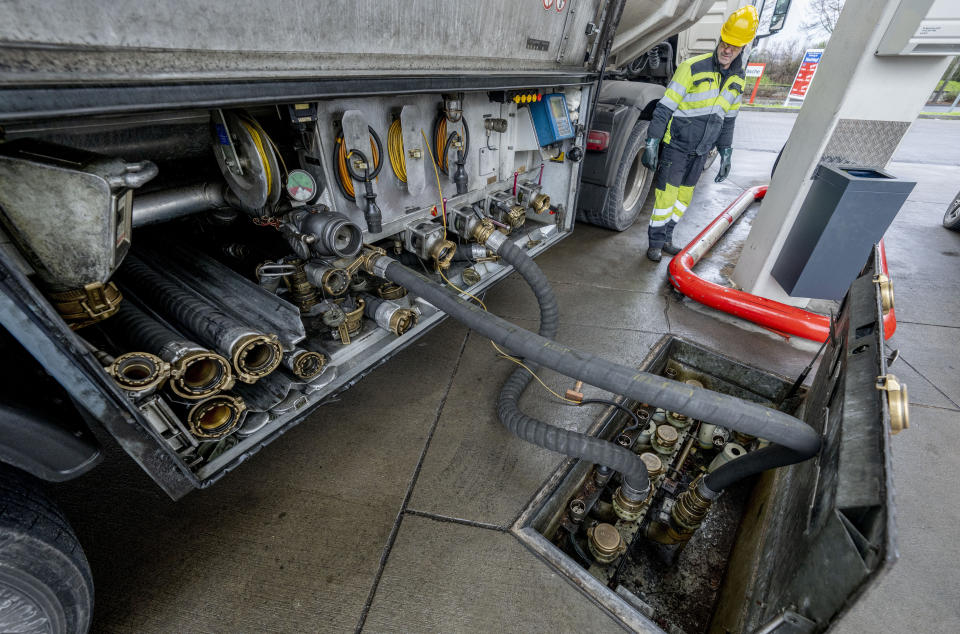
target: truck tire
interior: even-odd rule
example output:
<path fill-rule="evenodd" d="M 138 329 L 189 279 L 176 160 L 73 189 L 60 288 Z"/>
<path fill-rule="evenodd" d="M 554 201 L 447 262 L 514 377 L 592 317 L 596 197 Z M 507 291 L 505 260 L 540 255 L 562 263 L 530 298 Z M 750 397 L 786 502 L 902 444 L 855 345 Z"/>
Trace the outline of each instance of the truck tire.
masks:
<path fill-rule="evenodd" d="M 584 220 L 589 223 L 616 231 L 624 231 L 634 224 L 645 201 L 653 181 L 653 173 L 642 165 L 641 157 L 649 121 L 638 121 L 631 132 L 618 165 L 616 176 L 608 194 L 603 208 L 598 211 L 589 210 L 583 213 Z"/>
<path fill-rule="evenodd" d="M 0 464 L 0 631 L 24 633 L 47 632 L 72 634 L 89 630 L 93 605 L 93 582 L 88 563 L 73 531 L 57 507 L 42 493 L 37 482 L 21 472 Z"/>
<path fill-rule="evenodd" d="M 943 226 L 951 230 L 960 231 L 960 194 L 959 192 L 952 202 L 948 206 L 943 219 Z"/>

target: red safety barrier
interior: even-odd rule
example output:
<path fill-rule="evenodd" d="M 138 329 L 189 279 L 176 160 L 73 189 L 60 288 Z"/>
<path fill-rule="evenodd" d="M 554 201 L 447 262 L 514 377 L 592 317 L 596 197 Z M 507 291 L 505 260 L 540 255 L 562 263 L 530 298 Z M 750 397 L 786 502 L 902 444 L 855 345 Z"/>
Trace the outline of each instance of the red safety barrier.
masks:
<path fill-rule="evenodd" d="M 751 203 L 763 199 L 768 186 L 756 186 L 746 190 L 673 258 L 669 265 L 669 280 L 674 287 L 686 296 L 700 303 L 747 320 L 786 336 L 792 335 L 821 342 L 829 336 L 830 317 L 704 280 L 696 275 L 692 269 Z M 892 309 L 883 318 L 885 338 L 889 338 L 897 328 L 895 314 Z M 879 247 L 880 264 L 884 274 L 888 274 L 884 246 L 881 240 Z"/>

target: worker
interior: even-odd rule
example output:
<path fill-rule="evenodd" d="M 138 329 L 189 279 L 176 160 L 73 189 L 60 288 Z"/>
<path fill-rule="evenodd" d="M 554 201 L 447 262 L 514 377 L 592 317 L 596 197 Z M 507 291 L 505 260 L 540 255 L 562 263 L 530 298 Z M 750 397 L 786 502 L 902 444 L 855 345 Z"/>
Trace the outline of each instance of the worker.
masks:
<path fill-rule="evenodd" d="M 657 262 L 661 260 L 661 250 L 673 255 L 681 250 L 673 243 L 673 232 L 691 201 L 694 189 L 709 154 L 715 146 L 719 150 L 720 166 L 715 182 L 722 182 L 730 172 L 734 126 L 745 82 L 741 51 L 755 36 L 759 21 L 755 6 L 746 6 L 735 11 L 722 26 L 720 42 L 714 52 L 696 56 L 680 64 L 670 82 L 664 95 L 654 110 L 641 160 L 644 166 L 655 172 L 655 202 L 648 228 L 648 259 Z"/>

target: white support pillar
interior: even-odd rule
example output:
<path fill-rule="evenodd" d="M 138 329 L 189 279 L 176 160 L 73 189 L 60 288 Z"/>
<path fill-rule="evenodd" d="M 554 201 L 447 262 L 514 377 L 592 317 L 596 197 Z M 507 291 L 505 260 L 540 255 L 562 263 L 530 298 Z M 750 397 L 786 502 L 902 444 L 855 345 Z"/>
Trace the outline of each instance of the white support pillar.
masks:
<path fill-rule="evenodd" d="M 752 227 L 733 275 L 734 282 L 746 291 L 772 299 L 793 304 L 806 304 L 806 298 L 790 298 L 770 274 L 810 187 L 812 175 L 820 162 L 858 164 L 881 169 L 885 168 L 910 125 L 915 120 L 951 59 L 944 56 L 879 56 L 874 53 L 900 3 L 929 4 L 933 0 L 847 0 L 784 150 L 768 191 Z"/>

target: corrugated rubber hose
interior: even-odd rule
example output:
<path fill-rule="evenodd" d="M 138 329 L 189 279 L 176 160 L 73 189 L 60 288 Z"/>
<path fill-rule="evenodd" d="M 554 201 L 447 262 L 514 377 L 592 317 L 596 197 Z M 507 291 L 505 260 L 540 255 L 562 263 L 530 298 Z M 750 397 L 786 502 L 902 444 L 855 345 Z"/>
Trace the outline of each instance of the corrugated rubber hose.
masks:
<path fill-rule="evenodd" d="M 519 367 L 508 377 L 501 390 L 498 401 L 498 415 L 502 424 L 519 437 L 542 447 L 567 455 L 585 459 L 590 462 L 607 466 L 619 472 L 632 488 L 639 491 L 646 491 L 649 487 L 649 479 L 646 467 L 638 454 L 614 443 L 578 432 L 557 427 L 524 414 L 519 408 L 519 399 L 533 378 L 527 369 Z M 512 265 L 528 284 L 536 296 L 540 311 L 539 336 L 552 340 L 558 331 L 559 311 L 553 290 L 542 271 L 526 253 L 509 241 L 504 241 L 497 252 L 504 261 Z"/>
<path fill-rule="evenodd" d="M 762 438 L 781 446 L 775 451 L 762 450 L 755 453 L 756 457 L 745 463 L 752 473 L 801 461 L 816 455 L 820 447 L 820 438 L 816 431 L 801 421 L 785 413 L 731 396 L 688 385 L 608 361 L 594 355 L 578 351 L 518 327 L 461 299 L 434 282 L 390 259 L 387 265 L 377 261 L 376 267 L 387 279 L 404 287 L 479 333 L 532 363 L 545 366 L 570 377 L 575 377 L 590 385 L 699 420 Z M 719 487 L 727 477 L 719 468 L 713 484 Z M 729 464 L 747 460 L 748 455 Z"/>

